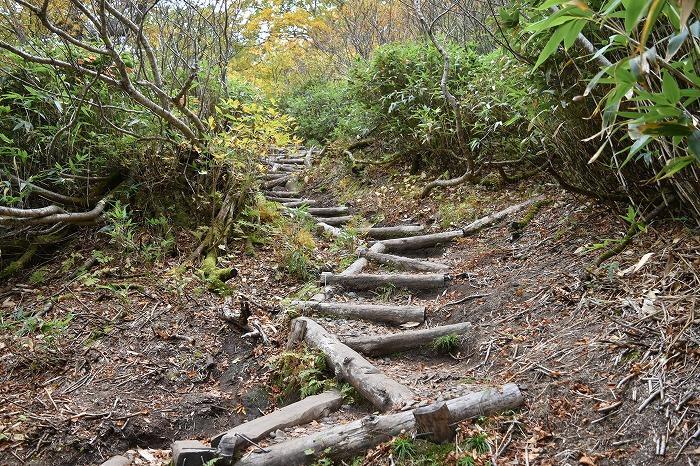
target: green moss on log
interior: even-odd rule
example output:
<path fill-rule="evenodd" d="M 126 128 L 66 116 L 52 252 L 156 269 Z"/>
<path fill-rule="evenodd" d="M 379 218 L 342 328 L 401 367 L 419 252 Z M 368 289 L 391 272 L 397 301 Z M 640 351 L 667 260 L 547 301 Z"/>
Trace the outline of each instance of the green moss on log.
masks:
<path fill-rule="evenodd" d="M 204 279 L 207 283 L 207 287 L 211 290 L 223 294 L 228 294 L 233 290 L 225 283 L 236 275 L 236 271 L 233 267 L 221 268 L 217 267 L 217 258 L 218 260 L 216 249 L 211 249 L 207 254 L 201 265 L 201 269 L 200 270 Z"/>
<path fill-rule="evenodd" d="M 13 276 L 23 270 L 32 259 L 37 252 L 39 248 L 39 243 L 35 243 L 28 246 L 24 253 L 17 259 L 9 264 L 0 274 L 0 278 L 4 279 Z"/>

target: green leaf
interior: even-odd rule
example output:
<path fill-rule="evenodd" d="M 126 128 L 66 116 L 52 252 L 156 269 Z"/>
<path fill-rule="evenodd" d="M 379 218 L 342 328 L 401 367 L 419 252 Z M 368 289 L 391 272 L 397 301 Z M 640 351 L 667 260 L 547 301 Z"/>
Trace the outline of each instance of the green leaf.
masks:
<path fill-rule="evenodd" d="M 654 179 L 659 180 L 665 179 L 671 177 L 684 168 L 693 163 L 697 161 L 694 155 L 687 155 L 689 156 L 676 157 L 668 161 L 662 169 Z"/>
<path fill-rule="evenodd" d="M 540 5 L 537 9 L 540 10 L 544 10 L 549 8 L 553 6 L 557 6 L 566 3 L 567 0 L 546 0 L 545 2 Z"/>
<path fill-rule="evenodd" d="M 563 39 L 568 29 L 567 25 L 563 25 L 556 29 L 542 50 L 534 67 L 535 70 L 554 53 Z"/>
<path fill-rule="evenodd" d="M 653 0 L 644 26 L 642 32 L 640 36 L 640 41 L 639 48 L 640 52 L 644 50 L 647 41 L 652 29 L 653 25 L 660 14 L 663 8 L 666 4 L 666 0 Z"/>
<path fill-rule="evenodd" d="M 624 22 L 625 30 L 628 34 L 632 32 L 640 20 L 648 6 L 647 0 L 627 0 L 623 2 L 625 9 L 625 17 Z"/>
<path fill-rule="evenodd" d="M 667 48 L 666 53 L 666 61 L 670 60 L 680 49 L 687 38 L 689 34 L 689 30 L 687 28 L 683 28 L 679 33 L 674 35 L 669 39 Z"/>
<path fill-rule="evenodd" d="M 619 168 L 623 168 L 634 156 L 638 152 L 649 144 L 653 140 L 651 136 L 647 135 L 643 135 L 641 138 L 637 139 L 631 147 L 628 155 Z"/>
<path fill-rule="evenodd" d="M 688 139 L 688 149 L 690 153 L 694 155 L 698 163 L 700 163 L 700 130 L 695 130 L 692 135 Z"/>
<path fill-rule="evenodd" d="M 598 83 L 601 79 L 608 71 L 610 67 L 606 67 L 597 73 L 589 82 L 583 94 L 583 96 L 585 96 L 589 95 L 592 90 L 596 87 Z"/>
<path fill-rule="evenodd" d="M 574 43 L 578 37 L 579 34 L 588 21 L 585 20 L 576 20 L 570 24 L 570 26 L 564 38 L 564 48 L 568 50 Z"/>
<path fill-rule="evenodd" d="M 668 71 L 664 72 L 662 87 L 663 92 L 671 104 L 675 104 L 679 102 L 681 97 L 680 90 L 679 86 L 674 78 Z"/>
<path fill-rule="evenodd" d="M 692 128 L 679 122 L 672 121 L 670 122 L 662 122 L 648 123 L 640 126 L 640 130 L 642 134 L 654 136 L 665 136 L 669 137 L 678 136 L 690 136 L 693 132 Z"/>

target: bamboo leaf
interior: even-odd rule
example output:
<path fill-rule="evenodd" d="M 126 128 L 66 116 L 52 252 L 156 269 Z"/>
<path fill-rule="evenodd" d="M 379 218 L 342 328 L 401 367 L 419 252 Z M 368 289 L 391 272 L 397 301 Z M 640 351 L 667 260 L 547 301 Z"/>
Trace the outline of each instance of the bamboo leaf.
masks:
<path fill-rule="evenodd" d="M 671 177 L 683 169 L 696 161 L 695 156 L 689 155 L 690 156 L 676 157 L 668 161 L 661 171 L 656 175 L 655 179 L 660 180 L 665 179 Z"/>
<path fill-rule="evenodd" d="M 679 102 L 681 97 L 680 90 L 679 86 L 673 76 L 669 72 L 665 72 L 663 78 L 662 89 L 665 96 L 671 104 L 675 104 Z"/>

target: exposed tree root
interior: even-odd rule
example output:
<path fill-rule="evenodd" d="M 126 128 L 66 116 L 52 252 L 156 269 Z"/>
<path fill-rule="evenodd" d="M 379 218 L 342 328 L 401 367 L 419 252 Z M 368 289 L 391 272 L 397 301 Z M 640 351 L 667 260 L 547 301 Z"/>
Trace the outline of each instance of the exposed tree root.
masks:
<path fill-rule="evenodd" d="M 348 151 L 352 151 L 364 148 L 369 146 L 375 142 L 375 138 L 365 138 L 357 141 L 349 145 L 347 148 Z"/>
<path fill-rule="evenodd" d="M 599 267 L 605 261 L 623 252 L 637 234 L 641 231 L 639 222 L 636 221 L 631 223 L 625 235 L 620 242 L 615 245 L 615 246 L 599 256 L 595 263 L 595 267 Z M 656 208 L 642 219 L 646 223 L 651 221 L 668 208 L 668 204 L 674 200 L 674 196 L 669 196 L 666 200 L 662 201 Z"/>
<path fill-rule="evenodd" d="M 586 189 L 582 187 L 576 186 L 568 182 L 549 164 L 548 171 L 565 190 L 588 197 L 594 199 L 610 201 L 626 201 L 627 197 L 621 194 L 615 193 L 611 193 L 607 194 L 594 192 Z"/>
<path fill-rule="evenodd" d="M 521 219 L 512 223 L 511 228 L 513 237 L 517 237 L 521 234 L 523 229 L 531 222 L 539 211 L 544 207 L 552 203 L 552 200 L 548 199 L 544 199 L 535 202 L 531 205 Z"/>
<path fill-rule="evenodd" d="M 4 269 L 0 273 L 0 279 L 8 278 L 16 274 L 25 268 L 39 250 L 39 244 L 34 243 L 29 245 L 29 246 L 25 251 L 19 258 L 12 262 Z"/>
<path fill-rule="evenodd" d="M 424 198 L 428 196 L 432 190 L 438 187 L 450 187 L 459 185 L 472 179 L 472 174 L 470 170 L 467 170 L 462 176 L 455 178 L 444 180 L 435 180 L 427 184 L 421 193 L 420 197 Z"/>

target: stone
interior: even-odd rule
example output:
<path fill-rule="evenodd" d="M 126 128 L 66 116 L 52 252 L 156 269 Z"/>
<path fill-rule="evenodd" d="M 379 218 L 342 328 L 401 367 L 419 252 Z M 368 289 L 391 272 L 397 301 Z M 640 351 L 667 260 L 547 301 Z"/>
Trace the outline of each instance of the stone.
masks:
<path fill-rule="evenodd" d="M 183 440 L 173 442 L 171 446 L 172 466 L 201 466 L 207 462 L 217 457 L 217 450 L 207 446 L 200 442 L 195 440 Z"/>
<path fill-rule="evenodd" d="M 131 464 L 131 460 L 125 456 L 117 455 L 110 458 L 106 461 L 101 464 L 101 466 L 128 466 Z"/>

